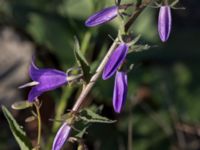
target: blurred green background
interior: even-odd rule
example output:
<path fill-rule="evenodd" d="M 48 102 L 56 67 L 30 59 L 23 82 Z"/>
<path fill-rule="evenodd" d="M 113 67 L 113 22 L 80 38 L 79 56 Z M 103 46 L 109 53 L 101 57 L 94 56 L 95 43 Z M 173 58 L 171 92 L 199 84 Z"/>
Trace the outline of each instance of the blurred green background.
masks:
<path fill-rule="evenodd" d="M 104 104 L 103 115 L 113 119 L 117 119 L 117 123 L 111 124 L 94 124 L 88 129 L 89 134 L 84 137 L 89 150 L 153 150 L 157 149 L 168 150 L 200 150 L 200 72 L 199 68 L 200 62 L 200 1 L 196 0 L 181 0 L 178 6 L 185 6 L 186 10 L 172 10 L 173 21 L 172 32 L 170 37 L 167 43 L 161 43 L 158 36 L 157 29 L 157 22 L 158 10 L 150 7 L 145 10 L 132 27 L 133 34 L 141 33 L 142 37 L 139 44 L 148 44 L 152 46 L 149 50 L 132 54 L 128 58 L 128 63 L 133 63 L 137 66 L 129 73 L 128 78 L 129 82 L 128 97 L 122 113 L 118 115 L 114 113 L 112 106 L 112 101 L 113 79 L 107 81 L 99 80 L 88 97 L 97 106 Z M 17 87 L 22 84 L 29 81 L 28 74 L 28 66 L 31 60 L 31 56 L 35 54 L 38 66 L 43 67 L 57 68 L 66 71 L 69 67 L 76 66 L 73 52 L 74 44 L 74 36 L 77 36 L 81 44 L 81 48 L 94 70 L 108 49 L 112 41 L 108 36 L 116 37 L 119 24 L 119 20 L 117 19 L 105 25 L 93 28 L 87 28 L 83 25 L 86 18 L 94 12 L 103 8 L 114 4 L 114 1 L 98 0 L 0 0 L 0 83 L 0 103 L 9 107 L 15 101 L 26 99 L 29 89 L 22 90 L 18 90 Z M 80 91 L 77 85 L 76 87 L 66 87 L 50 92 L 45 93 L 41 98 L 43 102 L 42 108 L 43 132 L 43 149 L 47 150 L 51 148 L 52 140 L 60 124 L 49 121 L 49 118 L 53 118 L 58 117 L 72 107 Z M 0 136 L 0 150 L 17 150 L 18 147 L 1 112 L 0 113 L 0 127 L 2 130 Z M 23 125 L 33 143 L 36 139 L 37 127 L 36 122 L 27 124 L 23 121 L 31 112 L 26 110 L 16 112 L 10 109 L 20 124 Z M 66 144 L 64 149 L 76 149 L 76 145 Z M 122 4 L 129 1 L 122 0 Z"/>

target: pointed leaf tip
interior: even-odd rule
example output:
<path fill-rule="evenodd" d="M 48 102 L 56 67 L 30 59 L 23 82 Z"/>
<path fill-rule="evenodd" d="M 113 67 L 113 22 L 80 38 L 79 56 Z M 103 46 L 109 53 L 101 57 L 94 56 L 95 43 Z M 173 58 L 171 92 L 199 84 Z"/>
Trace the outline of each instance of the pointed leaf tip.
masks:
<path fill-rule="evenodd" d="M 80 66 L 83 72 L 83 76 L 85 81 L 88 82 L 90 78 L 90 68 L 89 64 L 83 54 L 81 50 L 80 51 L 80 47 L 78 39 L 75 37 L 75 43 L 74 54 L 77 62 Z"/>

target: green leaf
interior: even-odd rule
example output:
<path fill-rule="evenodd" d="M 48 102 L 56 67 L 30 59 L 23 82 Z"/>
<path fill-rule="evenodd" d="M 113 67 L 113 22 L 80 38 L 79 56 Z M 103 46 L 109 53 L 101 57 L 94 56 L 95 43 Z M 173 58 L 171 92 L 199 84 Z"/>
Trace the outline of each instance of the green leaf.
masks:
<path fill-rule="evenodd" d="M 131 47 L 128 52 L 129 53 L 136 52 L 140 52 L 150 49 L 148 48 L 152 48 L 147 44 L 143 45 L 135 45 L 131 46 Z"/>
<path fill-rule="evenodd" d="M 11 108 L 12 106 L 12 109 L 19 110 L 25 109 L 33 106 L 33 104 L 27 101 L 17 101 L 19 102 L 14 102 L 16 103 L 12 104 Z"/>
<path fill-rule="evenodd" d="M 82 112 L 86 115 L 81 115 L 79 116 L 81 120 L 82 119 L 84 121 L 91 123 L 113 123 L 117 121 L 115 120 L 111 120 L 106 117 L 100 115 L 94 112 L 89 109 L 84 109 Z"/>
<path fill-rule="evenodd" d="M 80 49 L 80 46 L 77 38 L 75 36 L 75 46 L 74 51 L 75 57 L 77 61 L 77 63 L 81 66 L 83 73 L 84 79 L 87 83 L 89 81 L 90 77 L 90 67 L 86 59 Z"/>
<path fill-rule="evenodd" d="M 12 115 L 5 106 L 2 106 L 2 110 L 4 115 L 6 118 L 13 135 L 15 138 L 15 139 L 17 142 L 21 150 L 31 150 L 32 148 L 32 146 L 26 135 L 26 134 L 22 129 L 20 126 L 13 117 Z"/>

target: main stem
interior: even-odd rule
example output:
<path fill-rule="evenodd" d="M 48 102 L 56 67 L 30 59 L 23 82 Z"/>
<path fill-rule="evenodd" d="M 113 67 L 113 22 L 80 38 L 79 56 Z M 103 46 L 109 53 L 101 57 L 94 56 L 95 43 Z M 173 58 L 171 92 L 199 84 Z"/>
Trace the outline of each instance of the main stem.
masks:
<path fill-rule="evenodd" d="M 84 103 L 86 97 L 91 90 L 94 85 L 95 84 L 97 80 L 100 76 L 106 64 L 109 59 L 110 56 L 115 49 L 116 45 L 117 47 L 118 38 L 115 39 L 115 40 L 108 51 L 104 58 L 97 69 L 95 74 L 92 76 L 89 82 L 82 91 L 77 100 L 72 109 L 72 111 L 78 111 Z M 152 2 L 154 0 L 146 0 L 145 3 L 146 5 L 141 5 L 137 6 L 136 11 L 130 18 L 126 24 L 125 25 L 125 31 L 127 32 L 128 30 L 139 15 L 144 9 L 146 6 L 147 5 Z"/>
<path fill-rule="evenodd" d="M 77 100 L 72 109 L 73 111 L 77 111 L 81 108 L 80 107 L 84 101 L 84 100 L 87 95 L 91 90 L 94 85 L 101 74 L 103 70 L 103 69 L 107 62 L 110 56 L 115 49 L 116 45 L 117 47 L 118 38 L 116 38 L 112 45 L 107 53 L 99 66 L 96 71 L 96 72 L 91 78 L 89 82 L 82 91 L 80 95 Z"/>

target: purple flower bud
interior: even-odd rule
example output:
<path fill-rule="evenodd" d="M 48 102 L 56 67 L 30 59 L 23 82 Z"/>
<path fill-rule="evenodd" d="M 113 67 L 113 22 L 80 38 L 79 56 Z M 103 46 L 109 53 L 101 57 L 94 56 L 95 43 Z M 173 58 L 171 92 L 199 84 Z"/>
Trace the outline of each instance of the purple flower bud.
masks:
<path fill-rule="evenodd" d="M 64 123 L 60 128 L 57 133 L 54 139 L 53 146 L 52 145 L 52 150 L 60 150 L 65 142 L 69 136 L 69 135 L 71 128 L 69 125 L 66 124 L 68 123 Z"/>
<path fill-rule="evenodd" d="M 32 86 L 35 85 L 31 90 L 29 93 L 28 98 L 28 99 L 31 103 L 33 101 L 44 92 L 48 91 L 53 90 L 67 83 L 67 74 L 64 72 L 54 69 L 40 69 L 36 67 L 33 61 L 32 61 L 31 65 L 29 69 L 30 78 L 34 81 L 25 85 L 21 86 L 21 88 L 28 86 Z"/>
<path fill-rule="evenodd" d="M 128 45 L 124 44 L 126 43 L 121 43 L 115 50 L 111 55 L 106 65 L 105 64 L 105 69 L 104 67 L 102 78 L 105 80 L 111 77 L 116 72 L 118 68 L 123 62 L 127 54 L 128 50 Z"/>
<path fill-rule="evenodd" d="M 158 30 L 160 38 L 163 42 L 167 41 L 169 37 L 171 30 L 172 19 L 171 16 L 171 11 L 170 6 L 161 6 L 160 9 L 158 21 Z"/>
<path fill-rule="evenodd" d="M 113 19 L 117 16 L 118 12 L 118 7 L 116 6 L 111 6 L 113 7 L 109 7 L 102 10 L 94 14 L 87 19 L 85 23 L 85 26 L 89 27 L 93 27 L 107 22 Z"/>
<path fill-rule="evenodd" d="M 120 113 L 123 105 L 124 105 L 127 95 L 128 84 L 127 83 L 127 74 L 124 72 L 117 72 L 116 74 L 114 87 L 113 98 L 113 104 L 114 110 L 116 113 Z"/>

